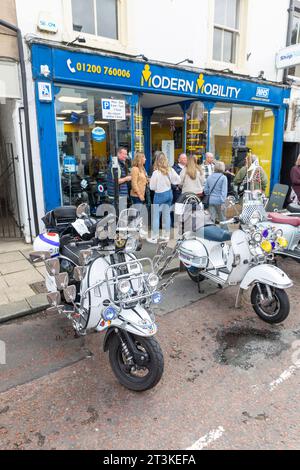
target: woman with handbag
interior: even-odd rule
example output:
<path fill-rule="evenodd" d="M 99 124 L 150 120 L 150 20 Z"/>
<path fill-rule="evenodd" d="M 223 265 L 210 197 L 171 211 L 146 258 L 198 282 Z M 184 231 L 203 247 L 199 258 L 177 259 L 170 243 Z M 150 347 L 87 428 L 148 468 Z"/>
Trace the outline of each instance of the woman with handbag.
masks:
<path fill-rule="evenodd" d="M 209 176 L 206 181 L 204 189 L 204 193 L 205 195 L 203 201 L 204 208 L 209 210 L 209 212 L 214 223 L 218 220 L 219 222 L 226 220 L 224 204 L 227 196 L 228 186 L 227 179 L 224 173 L 225 171 L 225 165 L 222 161 L 217 161 L 214 169 L 214 173 Z M 228 231 L 228 226 L 224 225 L 221 227 Z"/>
<path fill-rule="evenodd" d="M 181 171 L 180 176 L 181 181 L 180 186 L 182 186 L 182 193 L 195 193 L 200 199 L 203 195 L 203 192 L 205 179 L 203 170 L 197 163 L 197 158 L 194 154 L 188 157 L 188 158 L 186 167 Z"/>
<path fill-rule="evenodd" d="M 145 206 L 145 202 L 147 205 L 146 196 L 146 190 L 148 182 L 148 177 L 145 168 L 146 156 L 141 152 L 136 152 L 132 163 L 131 178 L 131 189 L 130 194 L 132 203 L 139 212 L 142 217 L 143 215 L 144 225 L 148 228 L 148 217 L 147 206 Z M 148 232 L 142 229 L 140 233 L 143 238 L 147 236 Z"/>
<path fill-rule="evenodd" d="M 150 243 L 158 243 L 159 233 L 160 214 L 162 213 L 162 218 L 163 234 L 162 239 L 169 240 L 170 236 L 170 225 L 171 221 L 170 214 L 170 209 L 173 200 L 172 185 L 176 185 L 180 184 L 180 176 L 176 173 L 174 169 L 170 167 L 168 159 L 163 152 L 160 152 L 156 159 L 154 166 L 154 170 L 150 180 L 150 188 L 154 193 L 152 217 L 152 237 L 146 240 Z"/>

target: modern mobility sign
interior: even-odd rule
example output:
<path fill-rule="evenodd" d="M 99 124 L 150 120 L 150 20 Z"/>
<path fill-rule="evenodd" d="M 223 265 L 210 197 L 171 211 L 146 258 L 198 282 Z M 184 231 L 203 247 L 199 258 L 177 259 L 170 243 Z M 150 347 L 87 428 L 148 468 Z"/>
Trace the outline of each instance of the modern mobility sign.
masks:
<path fill-rule="evenodd" d="M 241 80 L 179 69 L 141 62 L 135 62 L 107 56 L 71 51 L 32 44 L 33 70 L 34 78 L 39 79 L 40 64 L 47 64 L 50 70 L 51 78 L 58 82 L 104 87 L 132 92 L 150 92 L 171 94 L 194 99 L 198 98 L 234 102 L 243 102 L 247 103 L 256 102 L 267 103 L 278 106 L 282 105 L 284 98 L 288 97 L 288 91 L 281 87 L 263 85 L 250 81 Z"/>
<path fill-rule="evenodd" d="M 203 72 L 192 79 L 184 78 L 171 77 L 167 75 L 153 74 L 150 65 L 147 63 L 142 71 L 141 82 L 141 86 L 151 88 L 158 90 L 166 90 L 170 91 L 211 96 L 237 99 L 240 92 L 241 88 L 213 83 L 206 82 Z"/>

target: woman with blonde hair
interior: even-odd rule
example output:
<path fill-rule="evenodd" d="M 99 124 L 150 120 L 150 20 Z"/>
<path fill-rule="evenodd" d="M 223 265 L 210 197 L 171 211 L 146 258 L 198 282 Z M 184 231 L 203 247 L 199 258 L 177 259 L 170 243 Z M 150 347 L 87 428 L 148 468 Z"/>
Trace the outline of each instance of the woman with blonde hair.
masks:
<path fill-rule="evenodd" d="M 147 182 L 147 174 L 145 168 L 146 157 L 145 157 L 144 153 L 140 152 L 136 152 L 132 163 L 131 176 L 131 190 L 130 194 L 131 198 L 133 204 L 143 204 L 145 200 L 145 193 Z"/>
<path fill-rule="evenodd" d="M 182 193 L 186 193 L 190 192 L 195 193 L 200 198 L 203 194 L 205 180 L 204 173 L 203 169 L 198 165 L 197 160 L 197 155 L 192 155 L 188 157 L 186 166 L 181 172 L 180 176 L 182 189 Z"/>
<path fill-rule="evenodd" d="M 170 208 L 172 204 L 173 195 L 171 186 L 180 184 L 180 178 L 172 167 L 171 168 L 168 160 L 164 153 L 160 152 L 157 156 L 154 165 L 154 170 L 150 180 L 150 188 L 154 193 L 152 216 L 152 237 L 146 240 L 151 243 L 157 243 L 159 236 L 159 230 L 160 214 L 162 211 L 162 222 L 164 234 L 162 238 L 168 241 L 170 232 Z"/>

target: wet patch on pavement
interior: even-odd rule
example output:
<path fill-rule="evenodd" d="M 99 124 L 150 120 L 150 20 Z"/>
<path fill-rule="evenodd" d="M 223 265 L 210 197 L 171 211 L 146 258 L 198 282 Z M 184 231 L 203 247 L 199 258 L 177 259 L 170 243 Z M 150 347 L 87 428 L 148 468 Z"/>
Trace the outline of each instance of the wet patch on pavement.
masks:
<path fill-rule="evenodd" d="M 214 355 L 216 362 L 241 368 L 247 370 L 253 367 L 261 359 L 270 359 L 279 355 L 284 351 L 289 349 L 290 345 L 283 341 L 280 332 L 265 330 L 261 330 L 249 327 L 230 327 L 218 333 L 216 338 L 219 344 L 219 348 L 215 351 Z"/>

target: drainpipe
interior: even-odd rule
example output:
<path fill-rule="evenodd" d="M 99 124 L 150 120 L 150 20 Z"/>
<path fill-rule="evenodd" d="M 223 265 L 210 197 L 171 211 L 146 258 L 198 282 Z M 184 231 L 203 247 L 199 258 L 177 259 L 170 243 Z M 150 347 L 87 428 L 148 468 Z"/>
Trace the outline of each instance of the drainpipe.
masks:
<path fill-rule="evenodd" d="M 33 164 L 32 157 L 31 143 L 30 130 L 30 126 L 28 99 L 26 80 L 26 71 L 25 66 L 24 53 L 21 30 L 17 27 L 5 21 L 0 19 L 0 26 L 2 26 L 13 31 L 17 34 L 17 39 L 21 73 L 21 77 L 23 98 L 24 108 L 25 126 L 26 138 L 28 161 L 29 172 L 30 182 L 32 197 L 32 205 L 33 209 L 34 223 L 36 235 L 39 233 L 39 228 L 37 210 L 35 189 L 34 182 Z"/>
<path fill-rule="evenodd" d="M 293 21 L 295 6 L 295 0 L 290 0 L 290 5 L 288 11 L 289 16 L 288 19 L 288 24 L 286 42 L 286 46 L 290 46 L 291 44 L 292 31 Z M 284 68 L 283 82 L 286 82 L 287 77 L 288 73 L 288 69 Z"/>

